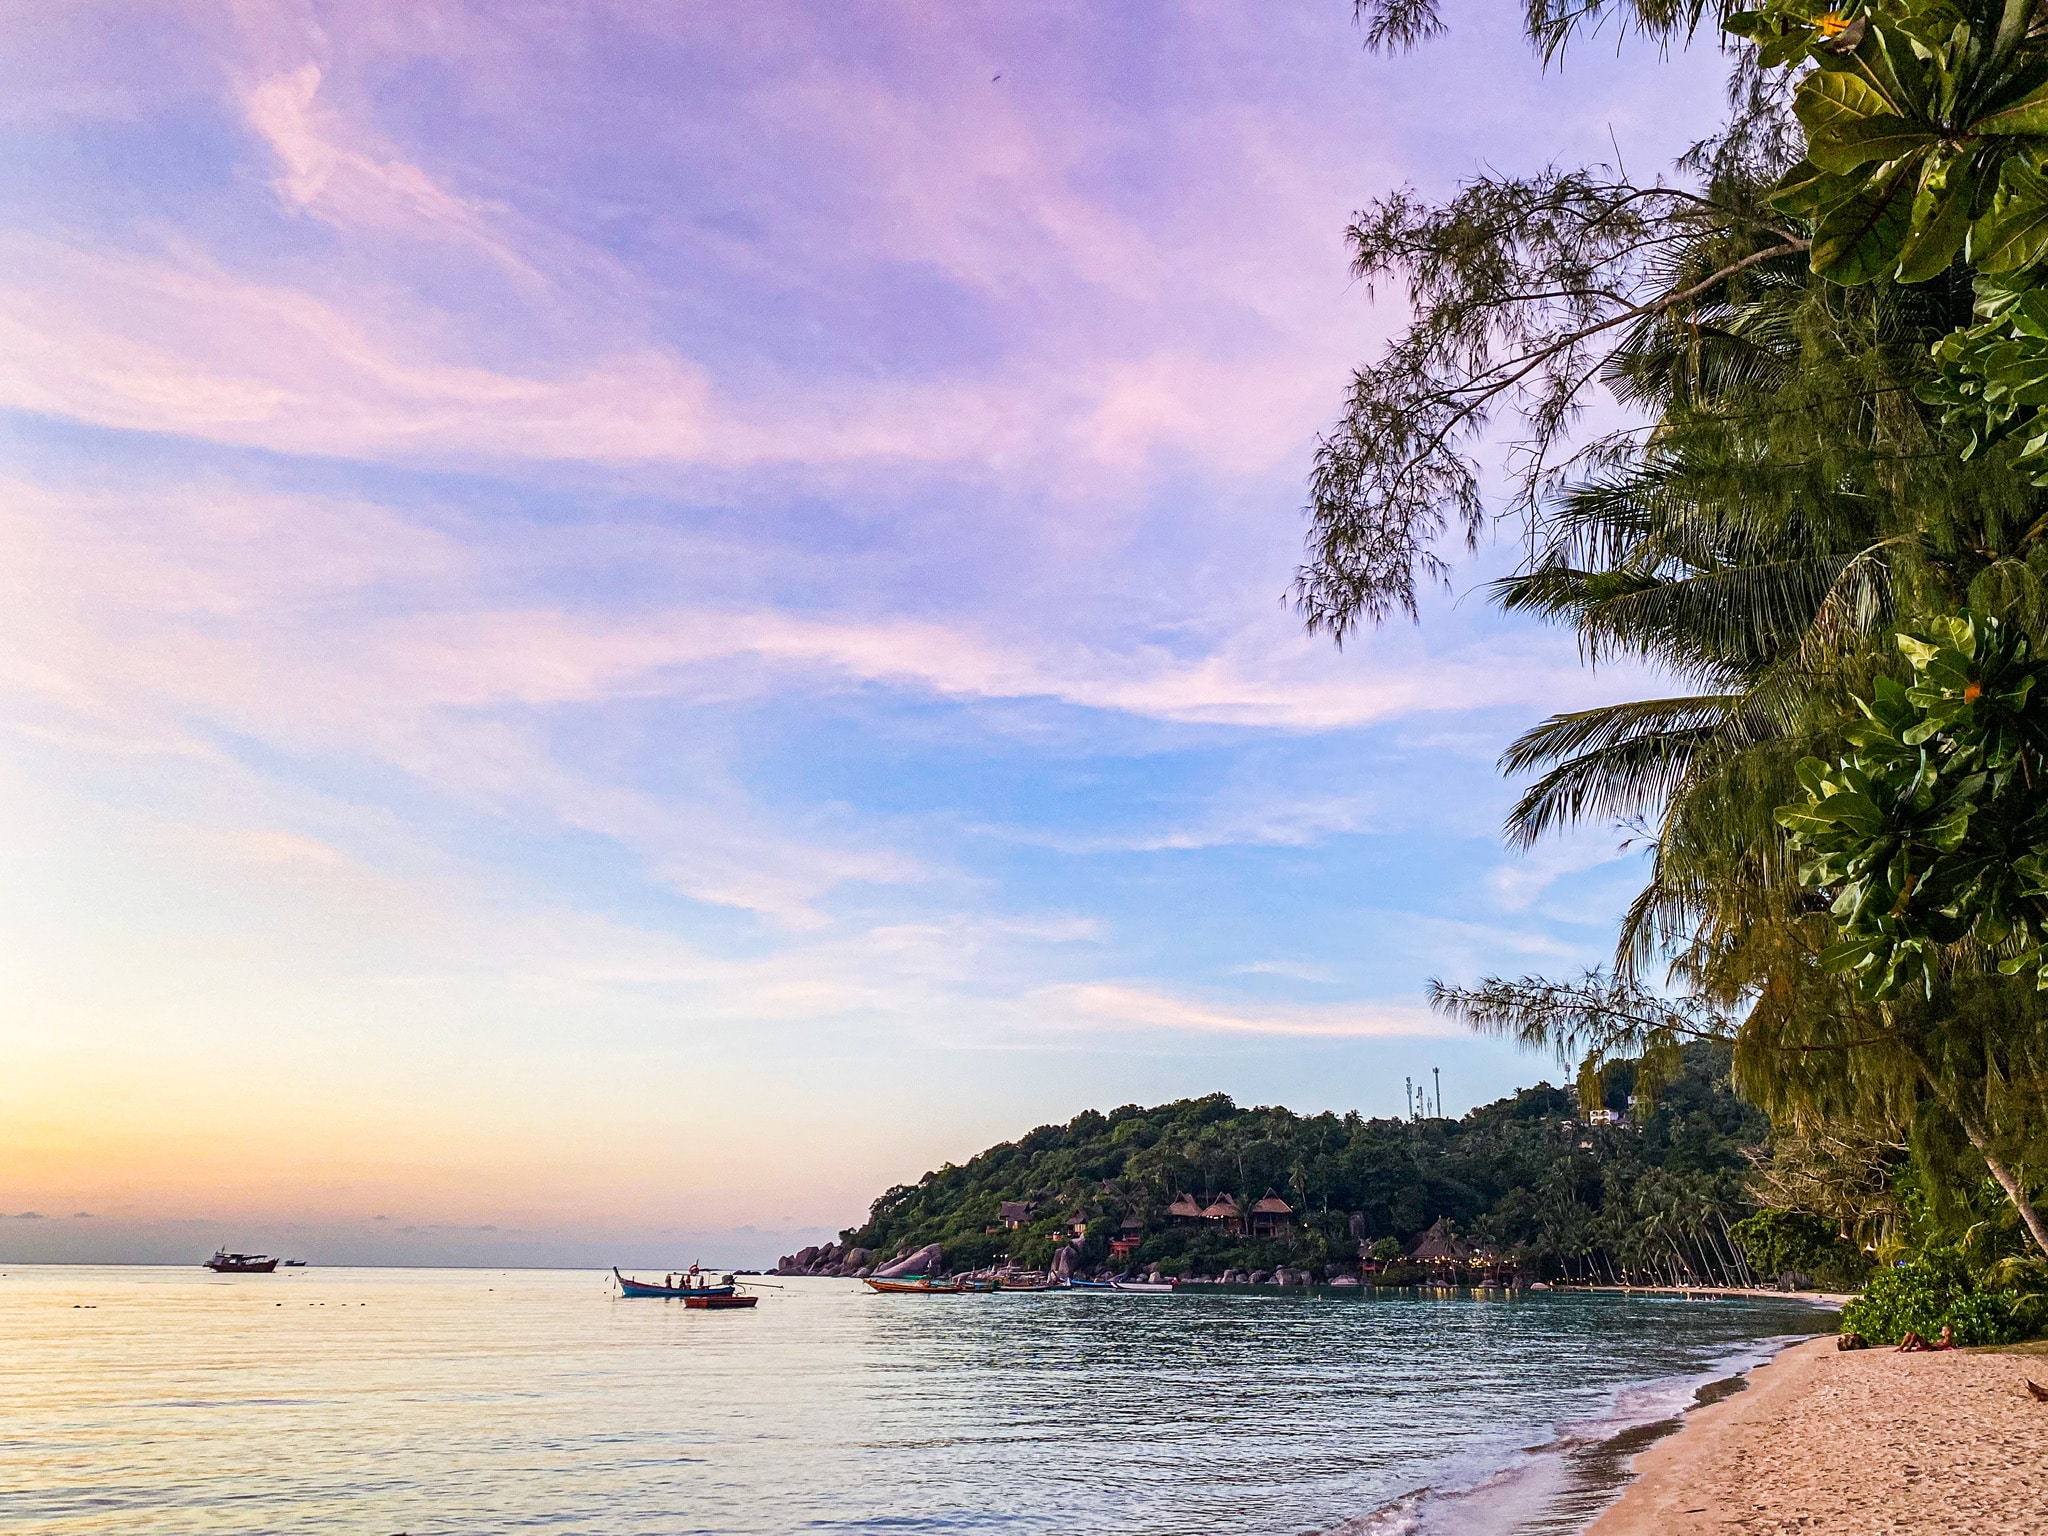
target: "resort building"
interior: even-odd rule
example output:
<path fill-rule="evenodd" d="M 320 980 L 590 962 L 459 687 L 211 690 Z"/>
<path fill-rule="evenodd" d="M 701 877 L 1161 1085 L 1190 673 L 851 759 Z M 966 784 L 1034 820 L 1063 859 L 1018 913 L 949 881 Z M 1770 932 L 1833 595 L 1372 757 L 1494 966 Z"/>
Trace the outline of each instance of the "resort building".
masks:
<path fill-rule="evenodd" d="M 1170 1220 L 1175 1224 L 1185 1225 L 1200 1222 L 1204 1215 L 1203 1204 L 1191 1194 L 1183 1192 L 1177 1196 L 1170 1205 L 1167 1213 Z"/>
<path fill-rule="evenodd" d="M 1478 1255 L 1473 1246 L 1458 1236 L 1448 1217 L 1440 1217 L 1407 1254 L 1408 1260 L 1436 1271 L 1446 1278 L 1462 1277 Z"/>
<path fill-rule="evenodd" d="M 1269 1187 L 1264 1196 L 1251 1206 L 1251 1232 L 1254 1237 L 1275 1237 L 1283 1235 L 1293 1228 L 1295 1211 Z"/>
<path fill-rule="evenodd" d="M 1243 1213 L 1232 1195 L 1225 1193 L 1216 1197 L 1212 1203 L 1199 1213 L 1203 1220 L 1221 1225 L 1226 1232 L 1236 1234 L 1242 1232 L 1244 1226 Z"/>
<path fill-rule="evenodd" d="M 1037 1207 L 1037 1201 L 1002 1201 L 999 1208 L 999 1218 L 1003 1227 L 1010 1230 L 1016 1230 L 1027 1224 Z"/>

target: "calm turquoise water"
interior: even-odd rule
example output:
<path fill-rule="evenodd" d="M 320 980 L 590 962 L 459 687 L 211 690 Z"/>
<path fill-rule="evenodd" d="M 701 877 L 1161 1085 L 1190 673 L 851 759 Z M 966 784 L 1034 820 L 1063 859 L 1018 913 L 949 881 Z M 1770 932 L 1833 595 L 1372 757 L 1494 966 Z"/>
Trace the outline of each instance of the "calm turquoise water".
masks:
<path fill-rule="evenodd" d="M 985 1531 L 1158 1533 L 1564 1529 L 1575 1524 L 1613 1470 L 1607 1434 L 1672 1412 L 1700 1381 L 1758 1354 L 1756 1341 L 1828 1325 L 1804 1306 L 1538 1295 L 1511 1300 L 1097 1295 L 883 1298 L 842 1280 L 779 1280 L 752 1312 L 707 1313 L 611 1295 L 608 1276 L 571 1272 L 309 1270 L 264 1277 L 215 1277 L 198 1270 L 33 1267 L 0 1277 L 0 1531 L 60 1535 L 207 1532 L 471 1536 L 516 1530 L 639 1536 L 717 1533 Z M 1577 1424 L 1563 1455 L 1526 1454 Z"/>

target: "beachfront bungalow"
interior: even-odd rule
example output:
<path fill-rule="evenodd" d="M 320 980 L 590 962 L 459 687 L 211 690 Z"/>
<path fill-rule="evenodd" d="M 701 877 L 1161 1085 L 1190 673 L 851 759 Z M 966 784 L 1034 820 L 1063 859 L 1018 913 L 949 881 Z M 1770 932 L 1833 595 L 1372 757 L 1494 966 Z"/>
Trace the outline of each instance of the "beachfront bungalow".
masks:
<path fill-rule="evenodd" d="M 1295 1215 L 1293 1208 L 1277 1195 L 1276 1191 L 1269 1187 L 1265 1195 L 1251 1206 L 1251 1232 L 1254 1237 L 1279 1237 L 1292 1229 Z"/>
<path fill-rule="evenodd" d="M 1477 1257 L 1477 1251 L 1457 1234 L 1448 1217 L 1441 1217 L 1405 1255 L 1409 1262 L 1430 1268 L 1446 1278 L 1455 1276 L 1461 1278 Z"/>
<path fill-rule="evenodd" d="M 1017 1230 L 1028 1223 L 1037 1207 L 1037 1201 L 1002 1201 L 999 1207 L 999 1218 L 1003 1227 L 1009 1230 Z"/>
<path fill-rule="evenodd" d="M 1175 1197 L 1168 1208 L 1167 1215 L 1172 1223 L 1178 1225 L 1190 1225 L 1198 1223 L 1203 1219 L 1203 1205 L 1192 1194 L 1183 1192 Z"/>
<path fill-rule="evenodd" d="M 1244 1224 L 1243 1213 L 1232 1195 L 1225 1193 L 1220 1195 L 1200 1213 L 1203 1220 L 1220 1225 L 1224 1231 L 1234 1234 L 1242 1233 Z"/>

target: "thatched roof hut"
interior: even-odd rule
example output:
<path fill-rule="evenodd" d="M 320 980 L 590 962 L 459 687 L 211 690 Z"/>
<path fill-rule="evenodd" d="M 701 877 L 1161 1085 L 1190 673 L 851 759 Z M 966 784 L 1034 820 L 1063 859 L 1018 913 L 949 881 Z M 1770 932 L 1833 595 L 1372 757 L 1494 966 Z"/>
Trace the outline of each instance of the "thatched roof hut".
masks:
<path fill-rule="evenodd" d="M 1028 1223 L 1037 1207 L 1037 1201 L 1001 1201 L 999 1208 L 999 1219 L 1006 1228 L 1015 1229 Z"/>
<path fill-rule="evenodd" d="M 1413 1262 L 1455 1265 L 1469 1264 L 1476 1256 L 1476 1249 L 1458 1236 L 1448 1217 L 1440 1217 L 1437 1223 L 1430 1228 L 1407 1255 Z"/>
<path fill-rule="evenodd" d="M 1192 1194 L 1183 1192 L 1173 1200 L 1168 1209 L 1169 1217 L 1178 1220 L 1200 1220 L 1204 1214 L 1202 1205 Z"/>
<path fill-rule="evenodd" d="M 1204 1220 L 1221 1224 L 1228 1230 L 1235 1231 L 1241 1228 L 1243 1218 L 1241 1210 L 1233 1196 L 1226 1192 L 1216 1197 L 1200 1214 Z"/>
<path fill-rule="evenodd" d="M 1254 1235 L 1265 1236 L 1277 1233 L 1292 1223 L 1295 1214 L 1293 1208 L 1269 1186 L 1264 1196 L 1253 1204 L 1250 1211 Z"/>

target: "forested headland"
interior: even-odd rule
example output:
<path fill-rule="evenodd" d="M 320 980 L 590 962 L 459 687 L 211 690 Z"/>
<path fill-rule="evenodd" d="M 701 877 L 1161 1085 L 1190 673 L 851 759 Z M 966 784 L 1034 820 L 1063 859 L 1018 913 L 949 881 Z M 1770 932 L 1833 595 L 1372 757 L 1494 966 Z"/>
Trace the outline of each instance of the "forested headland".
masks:
<path fill-rule="evenodd" d="M 1633 1072 L 1609 1074 L 1604 1115 L 1591 1119 L 1575 1094 L 1543 1083 L 1455 1118 L 1365 1119 L 1356 1114 L 1298 1115 L 1280 1107 L 1241 1108 L 1221 1094 L 1148 1108 L 1127 1106 L 1040 1128 L 880 1196 L 865 1225 L 842 1235 L 845 1245 L 885 1257 L 939 1243 L 954 1270 L 1002 1262 L 1047 1269 L 1063 1245 L 1076 1269 L 1159 1270 L 1168 1275 L 1213 1277 L 1297 1268 L 1320 1278 L 1360 1274 L 1391 1285 L 1444 1278 L 1410 1256 L 1436 1225 L 1473 1253 L 1465 1271 L 1486 1269 L 1523 1280 L 1739 1285 L 1755 1283 L 1757 1261 L 1840 1289 L 1860 1280 L 1868 1261 L 1830 1229 L 1759 1232 L 1755 1257 L 1730 1233 L 1757 1211 L 1750 1179 L 1769 1121 L 1730 1089 L 1728 1047 L 1705 1042 L 1686 1049 L 1677 1075 L 1649 1105 L 1633 1098 Z M 1243 1217 L 1203 1219 L 1172 1209 L 1188 1196 L 1207 1210 L 1226 1196 Z M 1263 1198 L 1288 1206 L 1256 1224 L 1249 1215 Z"/>
<path fill-rule="evenodd" d="M 1764 1117 L 1731 1093 L 1725 1047 L 1700 1043 L 1649 1115 L 1629 1118 L 1629 1073 L 1614 1074 L 1612 1115 L 1588 1121 L 1575 1095 L 1544 1083 L 1454 1119 L 1368 1120 L 1357 1114 L 1295 1114 L 1283 1108 L 1241 1108 L 1221 1094 L 1143 1109 L 1132 1104 L 1043 1127 L 880 1196 L 864 1226 L 843 1234 L 847 1244 L 888 1256 L 939 1242 L 954 1271 L 1005 1261 L 1045 1269 L 1065 1244 L 1078 1270 L 1158 1270 L 1178 1277 L 1299 1268 L 1323 1278 L 1367 1270 L 1385 1283 L 1431 1277 L 1404 1261 L 1419 1239 L 1446 1218 L 1459 1241 L 1528 1280 L 1635 1280 L 1640 1284 L 1745 1284 L 1752 1276 L 1728 1230 L 1756 1209 L 1746 1189 L 1752 1150 L 1768 1131 Z M 1170 1207 L 1184 1195 L 1208 1208 L 1225 1195 L 1244 1213 L 1270 1195 L 1289 1207 L 1252 1236 L 1245 1221 L 1179 1218 Z M 1832 1244 L 1816 1257 L 1855 1269 L 1859 1253 Z"/>

